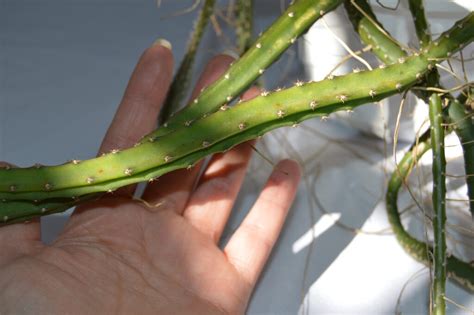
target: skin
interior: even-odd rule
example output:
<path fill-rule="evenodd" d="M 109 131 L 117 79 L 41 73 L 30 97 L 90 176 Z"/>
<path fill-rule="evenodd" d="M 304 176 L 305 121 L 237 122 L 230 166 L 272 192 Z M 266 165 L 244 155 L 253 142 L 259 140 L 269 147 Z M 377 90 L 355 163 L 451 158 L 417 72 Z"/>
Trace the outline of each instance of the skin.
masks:
<path fill-rule="evenodd" d="M 281 161 L 270 176 L 253 208 L 225 246 L 220 248 L 218 243 L 245 175 L 252 149 L 249 143 L 245 143 L 224 154 L 214 155 L 199 178 L 201 164 L 190 170 L 182 170 L 167 174 L 154 183 L 148 184 L 141 200 L 131 198 L 136 187 L 126 187 L 103 199 L 77 208 L 64 229 L 53 244 L 47 246 L 41 242 L 39 221 L 2 227 L 0 232 L 0 314 L 244 314 L 255 285 L 282 227 L 289 208 L 294 198 L 300 177 L 300 169 L 295 162 L 288 160 Z M 145 134 L 152 130 L 172 77 L 173 58 L 170 50 L 157 44 L 147 49 L 138 62 L 117 112 L 100 148 L 100 152 L 129 147 Z M 230 56 L 220 55 L 211 60 L 197 84 L 194 95 L 224 72 L 232 60 Z M 253 87 L 244 96 L 250 98 L 259 92 Z"/>

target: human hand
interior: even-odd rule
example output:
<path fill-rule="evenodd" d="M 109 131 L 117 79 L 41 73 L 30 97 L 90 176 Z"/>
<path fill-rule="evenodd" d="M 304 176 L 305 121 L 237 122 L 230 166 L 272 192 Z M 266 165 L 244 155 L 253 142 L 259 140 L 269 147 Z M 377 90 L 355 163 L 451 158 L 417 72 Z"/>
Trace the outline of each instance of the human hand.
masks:
<path fill-rule="evenodd" d="M 136 187 L 126 187 L 96 201 L 77 207 L 64 229 L 52 245 L 41 243 L 39 219 L 27 224 L 8 225 L 0 229 L 0 314 L 116 314 L 241 314 L 245 312 L 253 288 L 277 238 L 295 194 L 300 175 L 299 166 L 294 162 L 285 159 L 277 165 L 252 209 L 223 249 L 217 246 L 243 180 L 252 150 L 250 144 L 245 143 L 224 154 L 214 155 L 199 177 L 201 164 L 190 170 L 179 170 L 162 176 L 158 181 L 148 184 L 140 202 L 132 198 Z M 147 49 L 140 59 L 133 73 L 121 103 L 101 146 L 100 152 L 127 148 L 153 129 L 172 77 L 173 58 L 170 49 L 159 43 Z M 233 59 L 229 56 L 219 55 L 208 64 L 195 89 L 194 95 L 222 74 Z M 259 92 L 253 87 L 244 96 L 250 98 Z"/>

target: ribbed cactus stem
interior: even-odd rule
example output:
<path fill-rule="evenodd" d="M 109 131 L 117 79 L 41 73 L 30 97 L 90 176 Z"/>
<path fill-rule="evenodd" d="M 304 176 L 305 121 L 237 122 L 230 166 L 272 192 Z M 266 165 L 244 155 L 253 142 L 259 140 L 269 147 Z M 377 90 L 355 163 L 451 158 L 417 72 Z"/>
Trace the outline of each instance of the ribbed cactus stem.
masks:
<path fill-rule="evenodd" d="M 432 288 L 432 308 L 433 314 L 440 315 L 444 315 L 446 310 L 445 295 L 446 271 L 446 235 L 445 231 L 446 219 L 446 162 L 444 148 L 444 130 L 442 126 L 443 119 L 441 99 L 439 95 L 434 94 L 430 97 L 429 110 L 431 138 L 433 158 L 432 168 L 433 180 L 432 198 L 433 208 L 434 254 L 433 275 L 434 273 Z"/>
<path fill-rule="evenodd" d="M 418 38 L 420 42 L 420 46 L 423 47 L 427 46 L 431 41 L 431 37 L 427 20 L 425 14 L 423 0 L 408 0 L 409 8 L 413 18 L 416 32 Z"/>
<path fill-rule="evenodd" d="M 203 90 L 201 94 L 186 107 L 171 117 L 162 128 L 157 129 L 151 136 L 158 137 L 191 123 L 219 109 L 222 105 L 230 102 L 237 97 L 261 75 L 290 45 L 319 18 L 339 5 L 343 0 L 299 0 L 293 4 L 258 38 L 253 46 L 238 60 L 215 82 Z M 146 138 L 142 142 L 147 142 Z"/>
<path fill-rule="evenodd" d="M 49 167 L 0 170 L 0 198 L 11 199 L 40 199 L 75 196 L 112 189 L 128 184 L 160 175 L 162 167 L 182 168 L 195 163 L 199 158 L 256 137 L 274 128 L 295 123 L 315 116 L 326 115 L 341 109 L 351 109 L 358 105 L 382 99 L 412 85 L 426 70 L 429 62 L 426 58 L 414 56 L 402 64 L 393 65 L 386 68 L 357 73 L 317 82 L 308 83 L 272 93 L 265 92 L 260 96 L 233 107 L 222 107 L 222 110 L 159 138 L 148 137 L 148 141 L 137 146 L 120 152 L 113 152 L 104 156 L 85 161 Z M 233 139 L 237 135 L 241 140 Z M 189 164 L 182 164 L 183 159 Z M 245 128 L 240 128 L 242 122 Z"/>

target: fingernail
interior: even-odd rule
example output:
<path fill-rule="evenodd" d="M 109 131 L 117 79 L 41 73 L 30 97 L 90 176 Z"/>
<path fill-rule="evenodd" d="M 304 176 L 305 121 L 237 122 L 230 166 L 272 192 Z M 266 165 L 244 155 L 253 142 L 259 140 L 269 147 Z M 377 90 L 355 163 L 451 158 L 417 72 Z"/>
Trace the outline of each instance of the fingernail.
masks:
<path fill-rule="evenodd" d="M 159 45 L 169 49 L 170 50 L 172 50 L 172 46 L 170 42 L 167 40 L 162 38 L 155 40 L 152 46 L 154 46 Z"/>
<path fill-rule="evenodd" d="M 220 54 L 229 56 L 234 59 L 239 59 L 239 55 L 233 51 L 231 50 L 227 50 L 223 52 Z"/>

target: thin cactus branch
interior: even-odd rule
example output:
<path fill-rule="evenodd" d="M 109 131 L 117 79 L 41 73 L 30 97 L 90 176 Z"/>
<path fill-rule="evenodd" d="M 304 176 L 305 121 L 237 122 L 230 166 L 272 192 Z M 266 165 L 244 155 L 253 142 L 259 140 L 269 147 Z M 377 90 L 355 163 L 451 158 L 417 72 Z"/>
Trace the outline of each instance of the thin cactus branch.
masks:
<path fill-rule="evenodd" d="M 387 31 L 383 29 L 381 25 L 377 20 L 370 6 L 366 0 L 346 0 L 344 3 L 346 11 L 356 31 L 359 35 L 362 42 L 371 46 L 372 50 L 376 56 L 386 64 L 390 64 L 398 62 L 400 59 L 405 58 L 407 54 L 396 41 Z"/>
<path fill-rule="evenodd" d="M 411 14 L 412 14 L 418 39 L 419 39 L 420 43 L 420 47 L 424 47 L 428 45 L 431 41 L 431 37 L 427 20 L 425 14 L 424 6 L 423 4 L 423 0 L 409 0 L 409 6 Z"/>
<path fill-rule="evenodd" d="M 259 37 L 254 45 L 219 79 L 203 90 L 201 94 L 186 107 L 171 117 L 162 128 L 157 129 L 152 136 L 157 137 L 189 124 L 198 119 L 215 111 L 225 103 L 229 103 L 255 81 L 290 45 L 319 18 L 339 5 L 343 0 L 321 0 L 316 3 L 312 0 L 299 0 L 293 4 Z"/>
<path fill-rule="evenodd" d="M 252 37 L 253 29 L 253 0 L 237 0 L 236 7 L 236 26 L 237 44 L 237 48 L 240 56 L 247 51 L 251 46 L 253 42 L 253 35 Z"/>
<path fill-rule="evenodd" d="M 182 168 L 194 163 L 197 157 L 187 158 L 196 154 L 201 158 L 216 151 L 213 146 L 218 145 L 219 150 L 223 150 L 221 143 L 227 148 L 238 143 L 229 139 L 235 136 L 245 135 L 240 142 L 260 135 L 266 131 L 281 126 L 296 123 L 303 119 L 315 116 L 328 115 L 337 110 L 353 108 L 358 105 L 378 100 L 397 93 L 409 87 L 422 77 L 430 63 L 425 56 L 412 56 L 403 63 L 390 66 L 383 69 L 362 72 L 311 83 L 303 84 L 273 93 L 263 92 L 261 96 L 232 107 L 222 106 L 222 110 L 159 138 L 147 137 L 148 141 L 137 146 L 120 152 L 112 152 L 104 156 L 81 162 L 76 161 L 58 166 L 22 169 L 0 170 L 0 198 L 11 199 L 42 199 L 75 196 L 112 189 L 134 182 L 149 179 L 162 173 L 161 167 Z M 187 164 L 182 163 L 183 158 Z M 157 173 L 156 168 L 161 168 Z"/>
<path fill-rule="evenodd" d="M 432 198 L 434 214 L 433 217 L 434 241 L 434 272 L 432 306 L 433 313 L 439 315 L 444 315 L 446 310 L 445 295 L 446 271 L 446 237 L 445 233 L 446 215 L 446 184 L 445 180 L 446 166 L 446 162 L 444 148 L 444 130 L 442 126 L 443 121 L 441 100 L 440 96 L 436 94 L 431 95 L 429 105 L 429 111 L 432 149 L 433 155 L 432 171 L 433 175 L 433 181 Z"/>
<path fill-rule="evenodd" d="M 197 51 L 206 27 L 213 12 L 215 0 L 205 0 L 202 8 L 187 46 L 186 52 L 183 58 L 169 90 L 166 99 L 159 116 L 159 123 L 162 124 L 169 118 L 173 111 L 178 109 L 186 95 L 191 79 L 194 62 Z"/>

